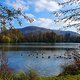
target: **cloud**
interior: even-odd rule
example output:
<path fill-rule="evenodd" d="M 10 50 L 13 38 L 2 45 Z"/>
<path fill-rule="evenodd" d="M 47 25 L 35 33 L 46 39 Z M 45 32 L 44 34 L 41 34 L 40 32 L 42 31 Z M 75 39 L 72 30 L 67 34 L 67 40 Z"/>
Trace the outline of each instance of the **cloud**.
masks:
<path fill-rule="evenodd" d="M 39 18 L 33 22 L 32 25 L 45 28 L 49 29 L 53 29 L 55 27 L 53 26 L 57 26 L 56 25 L 52 19 L 46 18 Z"/>
<path fill-rule="evenodd" d="M 35 11 L 37 12 L 46 11 L 44 10 L 51 11 L 55 11 L 61 8 L 62 7 L 58 5 L 58 3 L 52 0 L 35 0 L 34 4 L 35 6 Z"/>
<path fill-rule="evenodd" d="M 21 8 L 22 11 L 29 10 L 31 4 L 32 5 L 33 5 L 35 9 L 33 9 L 37 12 L 46 11 L 44 10 L 49 11 L 55 11 L 61 8 L 61 6 L 59 6 L 57 2 L 52 0 L 32 0 L 28 1 L 24 0 L 6 0 L 6 4 L 7 4 L 15 9 Z"/>
<path fill-rule="evenodd" d="M 12 7 L 17 10 L 19 8 L 23 11 L 30 9 L 28 8 L 30 7 L 26 4 L 28 3 L 23 0 L 6 0 L 6 4 Z"/>

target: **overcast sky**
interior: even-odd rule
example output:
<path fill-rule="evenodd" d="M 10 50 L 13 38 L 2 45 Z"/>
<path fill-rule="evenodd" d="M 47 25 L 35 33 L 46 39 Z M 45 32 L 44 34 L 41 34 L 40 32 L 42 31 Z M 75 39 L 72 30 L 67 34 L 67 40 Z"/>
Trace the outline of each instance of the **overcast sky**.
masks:
<path fill-rule="evenodd" d="M 54 21 L 53 21 L 55 18 L 53 14 L 53 11 L 56 11 L 62 8 L 62 6 L 59 6 L 57 2 L 57 0 L 7 0 L 0 0 L 1 3 L 8 6 L 13 8 L 16 9 L 21 8 L 21 9 L 25 14 L 31 18 L 35 19 L 34 20 L 33 23 L 30 23 L 22 20 L 23 24 L 22 25 L 22 27 L 31 26 L 37 26 L 46 28 L 51 29 L 58 29 L 63 26 L 64 23 L 61 22 L 57 24 L 56 25 Z M 16 28 L 20 28 L 21 26 L 19 26 L 15 21 L 14 23 Z M 73 28 L 69 28 L 71 29 L 66 29 L 72 31 L 77 31 Z M 67 1 L 65 0 L 58 0 L 59 1 L 64 2 L 62 1 Z"/>

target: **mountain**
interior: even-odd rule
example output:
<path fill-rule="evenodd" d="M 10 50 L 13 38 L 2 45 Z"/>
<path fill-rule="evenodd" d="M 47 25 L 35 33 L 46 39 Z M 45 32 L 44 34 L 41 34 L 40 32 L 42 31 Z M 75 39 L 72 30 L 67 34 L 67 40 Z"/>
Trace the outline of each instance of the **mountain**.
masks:
<path fill-rule="evenodd" d="M 35 34 L 35 35 L 40 33 L 53 32 L 57 34 L 58 35 L 66 36 L 64 35 L 68 34 L 71 38 L 71 36 L 80 36 L 80 34 L 76 33 L 77 32 L 67 31 L 56 30 L 48 29 L 44 28 L 35 26 L 28 26 L 26 27 L 17 29 L 20 31 L 25 35 L 27 36 L 27 35 L 31 34 Z"/>
<path fill-rule="evenodd" d="M 41 33 L 51 32 L 52 30 L 44 28 L 33 26 L 30 26 L 22 28 L 19 29 L 24 35 L 28 35 L 32 33 L 32 34 Z"/>

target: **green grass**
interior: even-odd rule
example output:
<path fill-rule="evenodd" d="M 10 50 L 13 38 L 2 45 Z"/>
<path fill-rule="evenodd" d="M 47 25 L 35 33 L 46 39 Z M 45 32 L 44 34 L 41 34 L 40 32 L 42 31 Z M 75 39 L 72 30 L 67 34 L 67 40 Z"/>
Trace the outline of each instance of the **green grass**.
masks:
<path fill-rule="evenodd" d="M 63 76 L 51 77 L 46 77 L 40 79 L 42 80 L 80 80 L 80 74 L 76 75 L 67 75 Z"/>
<path fill-rule="evenodd" d="M 74 75 L 66 75 L 62 76 L 50 77 L 43 77 L 36 75 L 38 74 L 33 71 L 31 71 L 31 72 L 27 74 L 23 72 L 21 72 L 17 74 L 12 74 L 4 73 L 0 74 L 0 80 L 80 80 L 80 74 Z"/>

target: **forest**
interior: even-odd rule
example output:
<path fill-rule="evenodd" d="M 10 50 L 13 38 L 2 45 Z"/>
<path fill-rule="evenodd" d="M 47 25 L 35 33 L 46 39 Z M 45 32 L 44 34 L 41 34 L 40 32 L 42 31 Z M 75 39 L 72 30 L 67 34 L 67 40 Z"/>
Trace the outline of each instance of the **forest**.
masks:
<path fill-rule="evenodd" d="M 57 35 L 56 33 L 52 32 L 43 32 L 45 33 L 39 32 L 36 34 L 31 33 L 27 35 L 25 35 L 20 31 L 17 29 L 11 29 L 7 30 L 5 27 L 4 30 L 3 28 L 0 34 L 0 43 L 18 43 L 22 42 L 20 43 L 25 42 L 31 42 L 29 43 L 33 42 L 37 42 L 41 43 L 39 42 L 50 43 L 58 43 L 63 42 L 67 43 L 68 42 L 79 43 L 80 41 L 80 36 L 70 36 L 69 32 L 68 34 L 67 32 L 64 36 L 62 35 Z"/>

